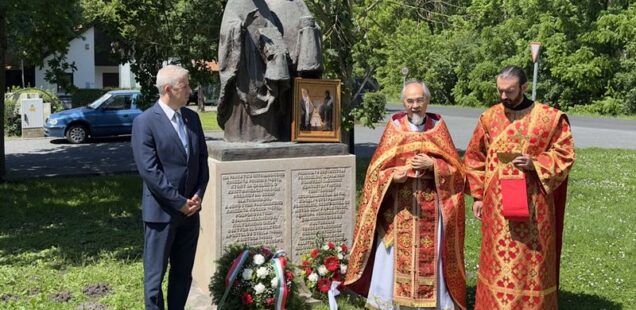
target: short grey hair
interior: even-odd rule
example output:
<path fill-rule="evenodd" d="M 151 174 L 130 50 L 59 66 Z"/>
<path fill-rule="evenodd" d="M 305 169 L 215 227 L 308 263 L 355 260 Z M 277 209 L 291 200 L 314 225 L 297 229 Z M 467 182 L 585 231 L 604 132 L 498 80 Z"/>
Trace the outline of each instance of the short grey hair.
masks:
<path fill-rule="evenodd" d="M 405 82 L 403 87 L 401 91 L 400 98 L 403 102 L 405 94 L 405 92 L 406 88 L 412 84 L 417 84 L 421 86 L 424 92 L 424 96 L 429 100 L 430 103 L 431 96 L 430 92 L 428 88 L 425 83 L 419 80 L 415 79 L 412 79 Z"/>
<path fill-rule="evenodd" d="M 185 76 L 189 75 L 189 71 L 180 66 L 176 65 L 166 65 L 158 71 L 156 78 L 156 87 L 158 88 L 160 95 L 164 95 L 164 90 L 163 90 L 166 85 L 169 85 L 173 87 L 176 87 L 179 80 Z"/>

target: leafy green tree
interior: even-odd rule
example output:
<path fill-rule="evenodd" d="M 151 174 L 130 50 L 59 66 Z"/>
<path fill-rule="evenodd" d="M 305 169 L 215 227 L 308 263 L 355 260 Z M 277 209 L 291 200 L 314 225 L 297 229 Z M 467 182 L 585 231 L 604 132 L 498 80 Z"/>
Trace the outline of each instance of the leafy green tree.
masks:
<path fill-rule="evenodd" d="M 7 47 L 6 22 L 6 13 L 7 11 L 5 7 L 0 7 L 0 59 L 2 60 L 2 64 L 0 66 L 0 125 L 2 132 L 0 139 L 0 181 L 2 181 L 4 177 L 5 173 L 5 145 L 4 141 L 5 113 L 5 93 L 6 85 L 5 68 L 4 63 Z"/>
<path fill-rule="evenodd" d="M 456 0 L 452 1 L 395 1 L 363 0 L 355 11 L 361 34 L 358 42 L 354 47 L 354 58 L 356 62 L 356 74 L 361 75 L 369 69 L 375 70 L 377 78 L 384 87 L 384 92 L 393 97 L 397 96 L 404 78 L 399 72 L 402 67 L 410 68 L 409 78 L 417 78 L 444 84 L 451 83 L 454 79 L 448 58 L 443 57 L 449 55 L 438 55 L 434 58 L 421 59 L 422 54 L 428 54 L 440 51 L 441 45 L 434 48 L 430 45 L 446 44 L 444 40 L 433 40 L 433 38 L 453 25 L 452 20 L 458 16 L 463 17 L 467 1 Z M 444 87 L 437 88 L 433 85 L 432 92 L 444 97 L 446 103 L 450 98 L 449 89 Z M 434 68 L 426 77 L 421 74 Z"/>
<path fill-rule="evenodd" d="M 353 66 L 354 63 L 351 51 L 359 35 L 359 29 L 354 20 L 354 8 L 356 4 L 356 0 L 304 0 L 308 7 L 315 17 L 321 29 L 323 37 L 323 59 L 325 66 L 327 77 L 340 79 L 342 83 L 342 93 L 341 104 L 343 112 L 343 141 L 350 144 L 353 140 L 353 115 L 351 114 L 352 104 Z"/>
<path fill-rule="evenodd" d="M 590 46 L 598 53 L 597 57 L 608 63 L 608 66 L 614 74 L 608 79 L 603 80 L 605 88 L 605 96 L 622 102 L 621 112 L 631 114 L 636 113 L 636 7 L 629 7 L 625 9 L 621 6 L 616 7 L 610 7 L 605 13 L 600 16 L 594 24 L 593 30 L 581 36 L 585 43 Z"/>
<path fill-rule="evenodd" d="M 139 0 L 119 1 L 97 0 L 81 0 L 87 20 L 100 21 L 108 33 L 117 38 L 112 47 L 121 62 L 131 62 L 131 68 L 141 85 L 147 105 L 157 97 L 157 90 L 154 86 L 157 71 L 161 68 L 164 62 L 178 63 L 190 71 L 193 88 L 198 84 L 204 84 L 212 79 L 212 74 L 205 62 L 216 59 L 221 19 L 226 0 Z"/>
<path fill-rule="evenodd" d="M 3 63 L 0 67 L 0 125 L 2 132 L 0 136 L 0 180 L 5 176 L 4 125 L 5 120 L 4 111 L 4 98 L 6 87 L 4 61 L 8 51 L 17 59 L 38 66 L 43 66 L 43 55 L 49 53 L 55 57 L 48 63 L 51 67 L 51 71 L 47 73 L 47 79 L 53 82 L 64 84 L 64 79 L 60 78 L 65 70 L 72 69 L 73 65 L 66 62 L 65 56 L 68 49 L 68 41 L 77 35 L 81 22 L 81 17 L 78 0 L 31 0 L 27 1 L 9 0 L 1 0 L 0 5 L 0 59 Z M 69 87 L 68 83 L 61 85 Z"/>
<path fill-rule="evenodd" d="M 421 78 L 428 83 L 435 103 L 481 106 L 494 104 L 497 100 L 494 84 L 494 76 L 502 66 L 513 64 L 521 66 L 530 74 L 533 66 L 531 62 L 528 44 L 532 41 L 543 42 L 540 64 L 538 99 L 568 109 L 574 106 L 600 103 L 606 111 L 608 106 L 616 106 L 615 102 L 622 102 L 624 112 L 634 113 L 636 109 L 634 46 L 634 9 L 631 0 L 584 1 L 562 0 L 531 1 L 477 0 L 465 2 L 442 2 L 443 11 L 431 11 L 431 1 L 420 6 L 420 2 L 364 0 L 365 6 L 355 11 L 363 32 L 361 40 L 354 48 L 357 68 L 374 68 L 385 93 L 395 98 L 403 80 L 398 71 L 402 65 L 410 69 L 409 77 Z M 435 12 L 435 14 L 422 14 L 421 10 Z"/>

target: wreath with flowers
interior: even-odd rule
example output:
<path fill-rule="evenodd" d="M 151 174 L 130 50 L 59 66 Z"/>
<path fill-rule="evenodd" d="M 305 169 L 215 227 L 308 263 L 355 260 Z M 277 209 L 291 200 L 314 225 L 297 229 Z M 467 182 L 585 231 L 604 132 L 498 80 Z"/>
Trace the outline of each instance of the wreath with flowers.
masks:
<path fill-rule="evenodd" d="M 294 282 L 294 273 L 291 265 L 288 263 L 283 251 L 275 251 L 267 247 L 251 247 L 243 245 L 231 245 L 225 249 L 224 255 L 217 262 L 217 269 L 211 280 L 209 287 L 212 294 L 212 301 L 220 310 L 229 309 L 305 309 L 305 303 L 298 295 L 297 287 Z"/>
<path fill-rule="evenodd" d="M 348 246 L 344 243 L 338 245 L 333 242 L 324 242 L 323 238 L 318 238 L 316 242 L 316 246 L 307 253 L 301 257 L 300 275 L 303 280 L 305 285 L 312 292 L 312 297 L 325 301 L 328 299 L 328 294 L 334 281 L 340 282 L 335 288 L 341 289 L 343 284 L 348 265 Z"/>

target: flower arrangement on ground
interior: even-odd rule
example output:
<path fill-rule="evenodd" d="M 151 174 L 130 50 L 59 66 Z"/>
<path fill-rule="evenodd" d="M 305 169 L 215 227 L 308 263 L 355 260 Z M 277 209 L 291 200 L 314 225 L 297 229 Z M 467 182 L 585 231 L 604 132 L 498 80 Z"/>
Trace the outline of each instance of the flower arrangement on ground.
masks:
<path fill-rule="evenodd" d="M 341 288 L 348 265 L 348 249 L 347 245 L 343 243 L 339 245 L 333 242 L 324 242 L 323 238 L 318 238 L 316 245 L 310 252 L 302 256 L 300 267 L 300 274 L 306 286 L 311 292 L 313 297 L 322 300 L 327 300 L 329 291 L 334 281 L 340 282 L 337 288 Z"/>
<path fill-rule="evenodd" d="M 237 245 L 227 247 L 224 255 L 217 262 L 217 269 L 211 280 L 210 287 L 213 296 L 213 303 L 217 305 L 219 310 L 228 309 L 302 309 L 304 302 L 298 297 L 297 290 L 293 280 L 294 276 L 292 267 L 287 264 L 287 260 L 282 251 L 277 252 L 267 247 L 252 247 Z"/>

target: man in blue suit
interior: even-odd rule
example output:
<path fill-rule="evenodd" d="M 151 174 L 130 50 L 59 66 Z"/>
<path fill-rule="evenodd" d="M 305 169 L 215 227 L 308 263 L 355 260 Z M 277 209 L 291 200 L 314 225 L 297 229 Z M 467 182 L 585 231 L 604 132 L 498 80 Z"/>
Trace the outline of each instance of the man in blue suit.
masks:
<path fill-rule="evenodd" d="M 160 94 L 159 101 L 134 120 L 132 132 L 132 145 L 135 162 L 143 182 L 142 210 L 144 225 L 144 297 L 146 309 L 164 309 L 164 300 L 161 284 L 169 262 L 170 266 L 168 282 L 168 310 L 184 309 L 192 280 L 192 271 L 200 226 L 199 213 L 203 197 L 209 177 L 207 161 L 208 153 L 204 135 L 199 117 L 196 113 L 185 107 L 191 91 L 188 80 L 188 71 L 178 66 L 169 65 L 158 71 L 156 83 Z"/>

